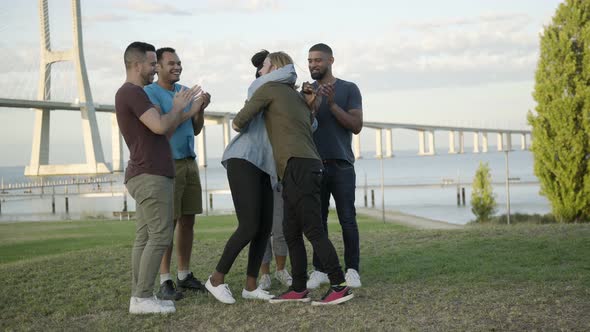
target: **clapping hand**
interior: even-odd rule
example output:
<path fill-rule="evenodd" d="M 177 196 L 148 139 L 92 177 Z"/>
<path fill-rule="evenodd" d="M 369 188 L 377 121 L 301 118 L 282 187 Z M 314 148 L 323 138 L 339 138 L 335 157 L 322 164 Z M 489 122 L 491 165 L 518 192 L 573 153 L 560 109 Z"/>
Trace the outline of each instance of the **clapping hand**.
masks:
<path fill-rule="evenodd" d="M 208 92 L 204 92 L 201 96 L 203 99 L 202 110 L 203 110 L 209 105 L 211 100 L 211 96 Z"/>
<path fill-rule="evenodd" d="M 173 99 L 173 107 L 172 109 L 178 112 L 182 112 L 187 105 L 192 101 L 199 99 L 203 91 L 199 85 L 196 85 L 189 89 L 183 87 L 181 90 L 176 92 Z"/>
<path fill-rule="evenodd" d="M 335 91 L 334 88 L 334 84 L 321 84 L 319 88 L 317 93 L 322 96 L 326 96 L 328 105 L 332 105 L 334 102 Z"/>
<path fill-rule="evenodd" d="M 309 107 L 313 114 L 318 110 L 322 99 L 314 88 L 313 85 L 308 82 L 304 82 L 302 86 L 302 93 L 308 107 Z"/>

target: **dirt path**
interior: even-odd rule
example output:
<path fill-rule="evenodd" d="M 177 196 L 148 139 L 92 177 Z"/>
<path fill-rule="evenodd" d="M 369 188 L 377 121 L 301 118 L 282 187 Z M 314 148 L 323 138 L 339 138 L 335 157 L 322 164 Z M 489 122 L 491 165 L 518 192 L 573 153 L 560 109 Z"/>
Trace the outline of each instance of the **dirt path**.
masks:
<path fill-rule="evenodd" d="M 453 224 L 441 221 L 434 220 L 416 216 L 405 214 L 398 211 L 385 211 L 385 218 L 386 221 L 400 224 L 419 229 L 462 229 L 464 225 Z M 356 210 L 358 214 L 366 215 L 380 220 L 382 217 L 382 211 L 378 209 L 364 208 L 357 208 Z"/>

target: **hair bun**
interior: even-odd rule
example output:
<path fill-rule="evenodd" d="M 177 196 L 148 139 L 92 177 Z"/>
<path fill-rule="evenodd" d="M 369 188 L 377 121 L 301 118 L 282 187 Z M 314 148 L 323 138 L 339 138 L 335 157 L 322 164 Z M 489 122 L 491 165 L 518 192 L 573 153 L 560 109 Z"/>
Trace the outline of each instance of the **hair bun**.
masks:
<path fill-rule="evenodd" d="M 269 51 L 263 49 L 263 50 L 260 51 L 256 53 L 252 56 L 251 61 L 254 67 L 261 68 L 263 64 L 264 61 L 269 54 Z"/>

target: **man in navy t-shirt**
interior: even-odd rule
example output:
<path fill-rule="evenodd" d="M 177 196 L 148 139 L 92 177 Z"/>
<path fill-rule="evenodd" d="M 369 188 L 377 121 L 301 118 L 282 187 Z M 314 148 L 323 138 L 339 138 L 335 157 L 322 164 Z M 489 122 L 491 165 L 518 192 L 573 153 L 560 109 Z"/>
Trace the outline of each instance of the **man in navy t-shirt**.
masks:
<path fill-rule="evenodd" d="M 363 126 L 362 107 L 362 99 L 359 88 L 353 83 L 336 78 L 332 73 L 332 67 L 334 60 L 332 49 L 328 45 L 319 43 L 309 49 L 308 64 L 311 76 L 315 81 L 314 86 L 324 98 L 315 114 L 318 122 L 318 128 L 314 134 L 314 140 L 321 158 L 324 164 L 326 175 L 322 185 L 321 195 L 323 224 L 326 231 L 330 197 L 334 197 L 338 218 L 342 228 L 345 252 L 346 278 L 348 286 L 355 288 L 361 287 L 359 272 L 359 233 L 356 219 L 355 200 L 356 178 L 354 167 L 354 155 L 351 148 L 352 134 L 359 134 Z M 330 282 L 324 272 L 317 256 L 314 252 L 313 263 L 315 269 L 310 276 L 307 287 L 311 289 L 318 288 L 320 284 Z"/>

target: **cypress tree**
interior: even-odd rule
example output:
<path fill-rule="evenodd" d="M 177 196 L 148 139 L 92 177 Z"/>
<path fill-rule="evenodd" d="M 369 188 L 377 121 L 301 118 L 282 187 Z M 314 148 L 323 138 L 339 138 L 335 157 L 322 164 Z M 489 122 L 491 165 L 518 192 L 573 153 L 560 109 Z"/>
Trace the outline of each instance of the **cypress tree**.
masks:
<path fill-rule="evenodd" d="M 590 0 L 565 0 L 558 8 L 550 24 L 546 26 L 540 40 L 540 56 L 536 70 L 534 96 L 537 105 L 534 114 L 530 111 L 528 118 L 532 128 L 532 150 L 534 157 L 534 170 L 541 183 L 541 194 L 547 197 L 551 204 L 554 217 L 561 222 L 577 222 L 588 221 L 590 216 L 590 55 Z"/>

